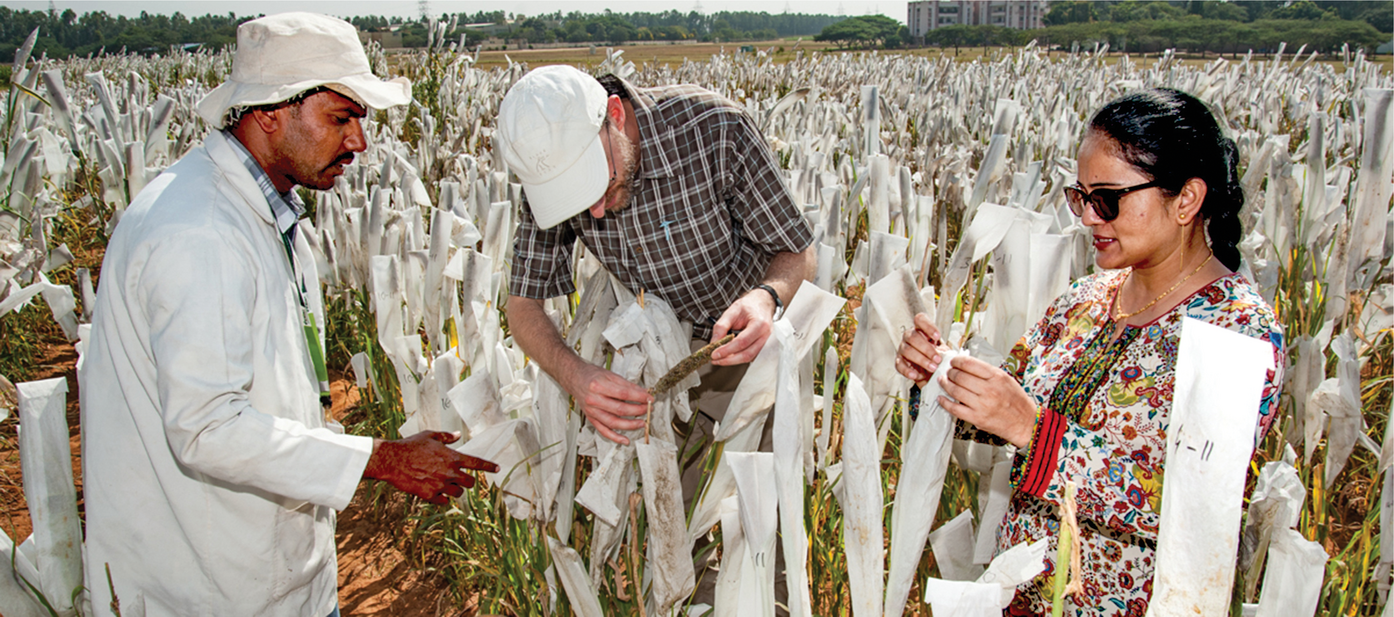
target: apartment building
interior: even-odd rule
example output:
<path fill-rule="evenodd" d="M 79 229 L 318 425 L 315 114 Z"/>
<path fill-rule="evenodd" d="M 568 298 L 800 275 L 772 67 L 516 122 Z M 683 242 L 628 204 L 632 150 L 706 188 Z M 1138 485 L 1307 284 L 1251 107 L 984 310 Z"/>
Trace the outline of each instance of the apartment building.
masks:
<path fill-rule="evenodd" d="M 907 2 L 907 23 L 912 37 L 922 37 L 931 30 L 952 25 L 991 25 L 1017 29 L 1032 29 L 1042 27 L 1044 17 L 1048 10 L 1048 0 L 928 0 Z"/>

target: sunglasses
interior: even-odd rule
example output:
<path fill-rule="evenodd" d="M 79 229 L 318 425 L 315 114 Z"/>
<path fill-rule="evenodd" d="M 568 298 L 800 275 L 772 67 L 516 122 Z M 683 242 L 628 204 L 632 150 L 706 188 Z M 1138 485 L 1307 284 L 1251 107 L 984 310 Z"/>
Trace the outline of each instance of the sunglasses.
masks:
<path fill-rule="evenodd" d="M 1119 202 L 1123 196 L 1136 191 L 1159 186 L 1159 181 L 1153 181 L 1119 189 L 1099 188 L 1087 193 L 1081 185 L 1067 186 L 1064 190 L 1071 212 L 1077 217 L 1083 217 L 1086 205 L 1092 207 L 1097 216 L 1104 221 L 1113 221 L 1119 214 Z"/>

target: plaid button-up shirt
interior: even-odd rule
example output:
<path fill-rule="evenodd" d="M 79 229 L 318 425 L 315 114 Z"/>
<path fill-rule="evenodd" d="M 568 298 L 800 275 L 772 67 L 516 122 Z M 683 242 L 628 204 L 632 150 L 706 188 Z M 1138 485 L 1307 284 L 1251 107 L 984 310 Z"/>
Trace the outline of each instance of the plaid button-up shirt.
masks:
<path fill-rule="evenodd" d="M 694 324 L 694 338 L 710 338 L 713 324 L 733 302 L 761 281 L 772 258 L 777 252 L 800 252 L 812 244 L 812 232 L 793 200 L 762 134 L 742 108 L 716 93 L 690 85 L 637 88 L 620 81 L 628 92 L 640 133 L 638 186 L 628 207 L 596 219 L 586 211 L 550 229 L 540 230 L 528 207 L 522 207 L 515 240 L 510 291 L 515 296 L 542 299 L 575 292 L 572 258 L 575 241 L 579 238 L 614 276 L 630 289 L 655 294 L 674 307 L 678 317 Z"/>

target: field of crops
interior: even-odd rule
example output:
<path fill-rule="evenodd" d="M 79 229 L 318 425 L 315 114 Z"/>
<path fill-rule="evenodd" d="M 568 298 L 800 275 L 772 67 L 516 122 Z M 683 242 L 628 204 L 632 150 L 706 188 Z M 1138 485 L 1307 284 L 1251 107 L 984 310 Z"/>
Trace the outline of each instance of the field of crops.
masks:
<path fill-rule="evenodd" d="M 908 314 L 927 309 L 974 356 L 999 359 L 1068 281 L 1094 271 L 1088 231 L 1068 211 L 1060 188 L 1074 182 L 1074 153 L 1090 113 L 1123 92 L 1152 85 L 1181 88 L 1209 103 L 1239 145 L 1245 194 L 1245 270 L 1281 317 L 1289 343 L 1282 411 L 1252 460 L 1250 483 L 1267 488 L 1245 523 L 1231 604 L 1293 602 L 1275 567 L 1290 526 L 1328 555 L 1314 600 L 1323 615 L 1378 615 L 1384 609 L 1394 545 L 1380 538 L 1394 523 L 1394 441 L 1388 422 L 1394 385 L 1391 182 L 1394 171 L 1394 76 L 1357 53 L 1322 62 L 1301 51 L 1188 65 L 1171 56 L 1106 62 L 1101 51 L 1049 57 L 1033 47 L 996 52 L 970 62 L 879 54 L 800 54 L 780 63 L 760 52 L 640 67 L 611 52 L 597 68 L 645 85 L 695 82 L 743 104 L 764 131 L 817 237 L 818 267 L 744 381 L 709 457 L 703 496 L 686 512 L 666 481 L 677 464 L 709 450 L 675 437 L 670 420 L 689 412 L 684 383 L 654 406 L 651 438 L 625 449 L 594 436 L 557 386 L 514 346 L 503 311 L 520 190 L 490 148 L 493 118 L 502 94 L 530 67 L 475 68 L 477 57 L 437 44 L 430 50 L 388 57 L 370 48 L 376 72 L 412 78 L 416 104 L 376 113 L 365 126 L 369 146 L 331 191 L 303 194 L 313 210 L 301 227 L 315 247 L 328 301 L 330 365 L 354 376 L 363 398 L 349 430 L 388 438 L 428 428 L 465 431 L 470 452 L 501 463 L 502 471 L 449 507 L 407 506 L 403 539 L 483 614 L 666 614 L 690 583 L 692 546 L 705 545 L 720 562 L 717 614 L 729 614 L 774 568 L 751 556 L 782 550 L 795 614 L 927 614 L 925 579 L 975 577 L 990 558 L 1011 456 L 1005 449 L 958 442 L 942 479 L 914 478 L 924 491 L 896 491 L 921 464 L 905 403 L 909 384 L 889 367 Z M 42 332 L 59 330 L 81 350 L 102 247 L 131 197 L 208 131 L 192 107 L 230 68 L 230 55 L 113 56 L 57 62 L 18 55 L 0 120 L 0 376 L 25 381 Z M 5 448 L 27 450 L 24 480 L 35 522 L 32 541 L 1 547 L 0 613 L 49 615 L 26 598 L 40 591 L 57 614 L 70 614 L 79 580 L 81 554 L 58 540 L 80 538 L 71 475 L 55 471 L 66 458 L 67 429 L 42 412 L 62 395 L 0 381 L 0 408 L 17 399 L 25 430 Z M 547 302 L 548 311 L 580 354 L 648 387 L 688 353 L 681 326 L 663 302 L 614 283 L 592 256 L 577 257 L 577 295 Z M 752 454 L 765 421 L 777 427 L 774 455 Z"/>

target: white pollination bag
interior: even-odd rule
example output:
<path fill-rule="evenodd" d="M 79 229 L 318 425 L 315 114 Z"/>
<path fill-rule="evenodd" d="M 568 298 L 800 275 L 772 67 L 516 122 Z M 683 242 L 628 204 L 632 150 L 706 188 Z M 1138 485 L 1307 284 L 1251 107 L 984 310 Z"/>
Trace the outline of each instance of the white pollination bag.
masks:
<path fill-rule="evenodd" d="M 1176 369 L 1176 383 L 1169 427 L 1153 596 L 1147 613 L 1152 617 L 1215 615 L 1227 612 L 1238 544 L 1245 479 L 1254 446 L 1254 434 L 1266 371 L 1273 367 L 1273 348 L 1269 343 L 1191 318 L 1183 319 Z"/>
<path fill-rule="evenodd" d="M 676 602 L 690 595 L 695 587 L 694 565 L 691 557 L 692 541 L 687 535 L 680 474 L 678 467 L 677 450 L 673 444 L 656 439 L 649 443 L 637 438 L 634 446 L 640 466 L 641 482 L 647 522 L 647 540 L 646 567 L 652 571 L 652 599 L 659 612 L 664 614 Z"/>
<path fill-rule="evenodd" d="M 738 569 L 741 573 L 737 603 L 742 616 L 773 617 L 775 608 L 774 599 L 774 568 L 778 502 L 775 488 L 776 482 L 773 454 L 756 452 L 732 452 L 723 457 L 724 464 L 730 468 L 736 484 L 741 525 L 744 536 L 744 549 Z M 717 603 L 728 604 L 728 599 L 720 599 Z"/>
<path fill-rule="evenodd" d="M 840 477 L 830 478 L 834 485 L 834 493 L 843 511 L 843 531 L 852 609 L 852 614 L 857 617 L 873 617 L 882 615 L 884 580 L 882 505 L 884 501 L 880 481 L 880 452 L 871 404 L 859 378 L 854 374 L 848 374 L 843 415 L 844 433 Z"/>
<path fill-rule="evenodd" d="M 778 345 L 779 370 L 777 379 L 772 431 L 780 518 L 780 527 L 786 576 L 788 609 L 791 617 L 812 617 L 812 604 L 806 565 L 808 556 L 808 537 L 804 518 L 805 478 L 803 471 L 803 413 L 812 413 L 812 409 L 801 410 L 800 379 L 800 363 L 795 345 L 793 327 L 786 319 L 774 324 L 770 345 Z"/>
<path fill-rule="evenodd" d="M 1321 543 L 1308 540 L 1296 529 L 1283 529 L 1275 533 L 1271 547 L 1263 587 L 1263 595 L 1259 603 L 1257 617 L 1310 617 L 1316 613 L 1320 599 L 1326 564 L 1329 558 Z"/>
<path fill-rule="evenodd" d="M 912 580 L 937 512 L 948 466 L 954 429 L 954 418 L 938 402 L 943 392 L 939 379 L 950 369 L 950 360 L 962 353 L 951 350 L 943 353 L 938 369 L 925 385 L 921 393 L 918 414 L 901 449 L 901 474 L 897 484 L 891 520 L 890 564 L 886 590 L 884 614 L 891 617 L 899 617 L 909 596 Z"/>
<path fill-rule="evenodd" d="M 25 553 L 37 570 L 38 579 L 29 582 L 39 588 L 59 615 L 74 615 L 73 599 L 77 590 L 83 585 L 82 532 L 72 474 L 72 458 L 66 414 L 67 381 L 62 377 L 18 384 L 19 446 L 25 494 L 34 528 Z"/>
<path fill-rule="evenodd" d="M 931 578 L 925 580 L 925 602 L 930 604 L 935 617 L 997 617 L 1009 605 L 1017 587 L 1030 581 L 1045 569 L 1044 558 L 1048 543 L 1046 538 L 1030 544 L 1019 544 L 998 555 L 979 578 L 974 582 L 950 581 Z"/>

